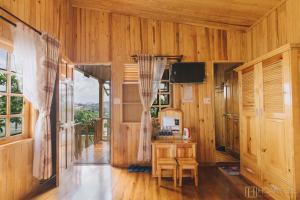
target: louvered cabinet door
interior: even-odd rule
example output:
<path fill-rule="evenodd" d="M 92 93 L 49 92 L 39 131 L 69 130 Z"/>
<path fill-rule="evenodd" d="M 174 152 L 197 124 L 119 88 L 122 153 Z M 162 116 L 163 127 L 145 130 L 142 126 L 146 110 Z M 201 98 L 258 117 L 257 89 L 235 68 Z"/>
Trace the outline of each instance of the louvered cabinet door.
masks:
<path fill-rule="evenodd" d="M 241 172 L 245 177 L 249 179 L 253 182 L 258 184 L 260 177 L 259 162 L 260 154 L 259 149 L 260 143 L 260 139 L 259 135 L 260 133 L 258 124 L 259 120 L 257 113 L 258 107 L 258 95 L 256 75 L 257 73 L 256 66 L 252 66 L 239 72 L 239 91 L 240 99 L 239 103 L 240 107 L 240 148 L 241 168 Z"/>
<path fill-rule="evenodd" d="M 255 67 L 253 66 L 239 72 L 240 88 L 240 96 L 241 94 L 240 103 L 240 114 L 241 120 L 240 125 L 241 125 L 240 129 L 241 133 L 240 132 L 241 138 L 241 150 L 242 158 L 251 160 L 257 162 L 258 155 L 259 139 L 259 133 L 256 132 L 257 127 L 257 123 L 256 115 L 257 105 L 255 97 L 256 97 L 255 91 Z"/>
<path fill-rule="evenodd" d="M 288 183 L 291 179 L 290 159 L 290 155 L 292 151 L 292 144 L 290 140 L 290 112 L 289 112 L 291 104 L 290 84 L 289 75 L 289 58 L 287 52 L 275 59 L 273 58 L 269 61 L 265 61 L 261 64 L 259 69 L 260 71 L 261 78 L 260 78 L 262 86 L 260 90 L 261 106 L 261 144 L 262 160 L 263 180 L 267 185 L 270 181 L 268 177 L 272 176 L 278 180 Z"/>

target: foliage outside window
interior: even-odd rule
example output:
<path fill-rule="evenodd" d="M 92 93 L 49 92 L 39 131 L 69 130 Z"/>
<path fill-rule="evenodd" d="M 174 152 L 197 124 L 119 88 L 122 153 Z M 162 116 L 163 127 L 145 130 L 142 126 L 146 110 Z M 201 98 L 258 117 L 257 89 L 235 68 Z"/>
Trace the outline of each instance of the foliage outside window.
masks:
<path fill-rule="evenodd" d="M 95 111 L 84 108 L 80 108 L 75 111 L 75 115 L 74 117 L 75 123 L 90 124 L 96 120 L 99 116 L 99 113 Z"/>
<path fill-rule="evenodd" d="M 169 69 L 165 69 L 160 85 L 157 96 L 152 106 L 150 111 L 151 113 L 151 117 L 154 118 L 158 118 L 158 115 L 160 111 L 171 106 L 172 91 L 172 87 L 170 86 Z"/>
<path fill-rule="evenodd" d="M 23 93 L 22 76 L 22 71 L 15 64 L 14 60 L 14 56 L 10 53 L 3 49 L 0 49 L 0 139 L 22 134 L 23 128 L 23 121 L 24 117 L 23 115 L 24 101 L 22 93 Z"/>

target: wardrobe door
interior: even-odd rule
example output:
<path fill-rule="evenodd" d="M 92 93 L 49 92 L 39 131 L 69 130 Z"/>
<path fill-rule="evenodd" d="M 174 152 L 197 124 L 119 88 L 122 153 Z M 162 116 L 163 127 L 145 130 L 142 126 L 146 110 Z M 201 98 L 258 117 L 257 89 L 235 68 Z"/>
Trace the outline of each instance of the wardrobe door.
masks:
<path fill-rule="evenodd" d="M 271 176 L 277 180 L 289 183 L 291 179 L 291 168 L 290 155 L 292 152 L 292 146 L 290 128 L 291 124 L 290 115 L 291 98 L 290 89 L 290 85 L 289 58 L 288 53 L 284 53 L 283 55 L 277 56 L 268 60 L 263 62 L 259 68 L 261 76 L 261 96 L 260 94 L 261 102 L 261 125 L 262 129 L 261 136 L 262 167 L 263 173 L 263 181 L 268 182 Z"/>
<path fill-rule="evenodd" d="M 259 135 L 260 133 L 259 126 L 257 126 L 259 122 L 259 118 L 257 110 L 258 106 L 258 91 L 256 88 L 257 82 L 256 77 L 257 71 L 254 65 L 239 72 L 240 102 L 239 101 L 240 107 L 240 143 L 241 141 L 240 147 L 241 169 L 241 173 L 247 178 L 254 182 L 254 183 L 259 184 L 260 176 L 259 160 L 260 156 L 259 145 L 260 147 L 260 139 Z"/>

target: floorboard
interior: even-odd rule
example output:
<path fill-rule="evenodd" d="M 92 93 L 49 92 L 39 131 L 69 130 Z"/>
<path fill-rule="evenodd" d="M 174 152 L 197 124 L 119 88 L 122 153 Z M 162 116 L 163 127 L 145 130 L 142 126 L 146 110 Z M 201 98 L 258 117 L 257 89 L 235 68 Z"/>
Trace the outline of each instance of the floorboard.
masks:
<path fill-rule="evenodd" d="M 188 179 L 184 180 L 182 188 L 173 188 L 171 179 L 163 179 L 162 187 L 158 187 L 156 178 L 152 178 L 150 174 L 142 173 L 129 173 L 126 169 L 114 168 L 109 165 L 82 165 L 80 166 L 74 166 L 63 178 L 60 188 L 55 188 L 41 195 L 34 198 L 34 200 L 111 200 L 167 200 L 195 200 L 199 199 L 204 200 L 230 200 L 241 199 L 238 193 L 219 170 L 214 167 L 201 167 L 199 171 L 199 178 L 200 180 L 198 189 L 193 185 L 193 181 Z"/>
<path fill-rule="evenodd" d="M 79 154 L 78 158 L 75 162 L 74 164 L 109 164 L 110 162 L 110 145 L 109 141 L 99 141 L 98 143 L 94 144 L 92 144 L 88 147 L 83 149 L 81 153 Z"/>

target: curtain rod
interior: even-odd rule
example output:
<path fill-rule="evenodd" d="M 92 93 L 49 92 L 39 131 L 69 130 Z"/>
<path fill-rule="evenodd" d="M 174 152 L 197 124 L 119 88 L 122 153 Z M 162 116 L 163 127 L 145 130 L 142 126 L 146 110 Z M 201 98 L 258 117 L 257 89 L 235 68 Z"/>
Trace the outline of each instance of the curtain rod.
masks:
<path fill-rule="evenodd" d="M 154 55 L 154 57 L 159 58 L 166 58 L 170 60 L 176 60 L 180 62 L 182 60 L 183 56 L 184 55 Z M 132 55 L 131 58 L 133 58 L 135 60 L 137 59 L 138 55 Z"/>
<path fill-rule="evenodd" d="M 7 10 L 2 7 L 0 7 L 0 10 L 4 10 L 3 11 L 11 16 L 25 25 L 40 35 L 42 35 L 42 32 L 38 30 L 29 24 L 22 20 L 18 17 L 11 13 Z M 16 28 L 17 24 L 13 22 L 1 15 L 0 18 L 2 19 L 13 26 L 15 26 Z"/>

